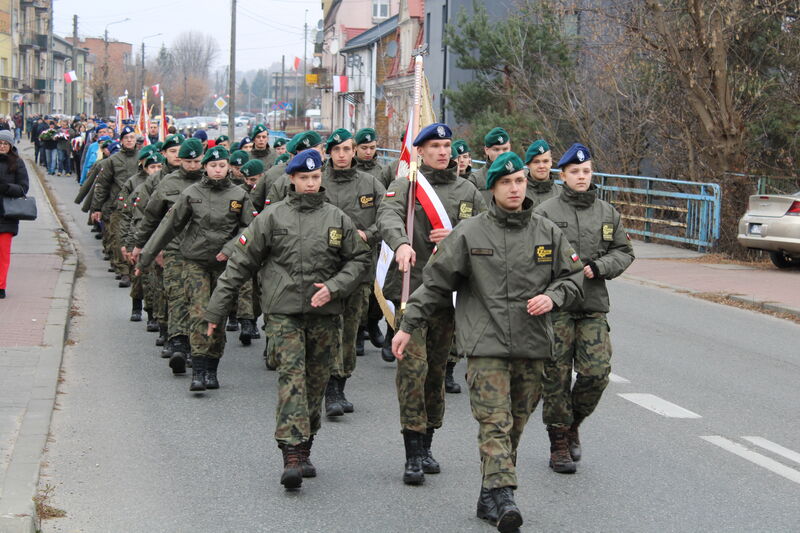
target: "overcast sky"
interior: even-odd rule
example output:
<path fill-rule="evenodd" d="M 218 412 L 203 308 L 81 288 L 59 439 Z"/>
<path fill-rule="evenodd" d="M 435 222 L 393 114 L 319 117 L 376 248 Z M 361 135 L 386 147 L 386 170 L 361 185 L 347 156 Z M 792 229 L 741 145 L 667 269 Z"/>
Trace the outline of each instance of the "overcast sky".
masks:
<path fill-rule="evenodd" d="M 183 31 L 196 30 L 212 35 L 219 47 L 218 65 L 228 65 L 230 49 L 230 0 L 138 0 L 132 1 L 54 0 L 54 32 L 61 37 L 72 36 L 72 16 L 78 14 L 78 37 L 102 37 L 107 24 L 127 18 L 131 20 L 109 26 L 109 38 L 133 44 L 135 56 L 141 48 L 142 37 L 160 33 L 164 35 L 145 39 L 145 55 L 153 58 L 163 42 L 168 47 L 173 37 Z M 273 62 L 280 62 L 282 53 L 286 55 L 287 68 L 295 56 L 303 58 L 304 45 L 303 32 L 304 19 L 308 22 L 309 32 L 308 57 L 312 56 L 317 23 L 322 17 L 321 0 L 237 0 L 237 42 L 236 65 L 238 72 L 266 68 Z"/>

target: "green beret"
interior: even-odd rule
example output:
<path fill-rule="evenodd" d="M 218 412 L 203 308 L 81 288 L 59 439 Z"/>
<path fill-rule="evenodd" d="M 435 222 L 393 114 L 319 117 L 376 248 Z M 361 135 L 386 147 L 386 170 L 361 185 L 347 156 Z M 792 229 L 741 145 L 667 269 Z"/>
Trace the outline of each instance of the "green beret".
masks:
<path fill-rule="evenodd" d="M 275 165 L 276 165 L 287 162 L 291 159 L 292 155 L 291 154 L 287 148 L 287 152 L 282 154 L 277 157 L 275 161 Z"/>
<path fill-rule="evenodd" d="M 339 128 L 332 133 L 328 139 L 325 146 L 325 150 L 326 154 L 330 153 L 332 148 L 340 144 L 349 139 L 352 139 L 352 134 L 347 130 L 343 128 Z"/>
<path fill-rule="evenodd" d="M 294 151 L 295 154 L 300 151 L 317 146 L 323 143 L 323 140 L 319 134 L 313 130 L 309 130 L 296 135 L 292 138 Z M 288 144 L 287 149 L 288 151 Z"/>
<path fill-rule="evenodd" d="M 235 141 L 231 143 L 230 148 L 231 151 L 235 151 L 239 149 L 239 145 L 240 145 L 239 141 Z"/>
<path fill-rule="evenodd" d="M 185 137 L 181 134 L 172 134 L 166 137 L 161 148 L 162 151 L 166 150 L 172 147 L 179 146 L 185 141 Z"/>
<path fill-rule="evenodd" d="M 268 132 L 268 131 L 267 127 L 263 124 L 260 123 L 255 125 L 252 131 L 250 136 L 251 138 L 255 138 L 258 134 L 264 132 Z"/>
<path fill-rule="evenodd" d="M 213 161 L 229 160 L 230 155 L 227 149 L 223 146 L 215 146 L 207 151 L 204 156 L 202 160 L 203 165 Z"/>
<path fill-rule="evenodd" d="M 255 176 L 264 172 L 264 165 L 262 161 L 258 159 L 253 159 L 244 164 L 241 168 L 241 172 L 244 176 L 249 177 Z"/>
<path fill-rule="evenodd" d="M 151 146 L 154 146 L 157 151 L 159 151 L 163 150 L 164 143 L 163 141 L 159 141 L 155 143 Z"/>
<path fill-rule="evenodd" d="M 240 167 L 249 161 L 249 155 L 246 151 L 240 150 L 236 150 L 231 153 L 229 161 L 231 165 L 235 166 Z"/>
<path fill-rule="evenodd" d="M 525 155 L 525 165 L 529 164 L 535 156 L 541 155 L 547 152 L 551 149 L 548 143 L 545 140 L 541 139 L 533 142 L 527 149 Z"/>
<path fill-rule="evenodd" d="M 179 157 L 183 159 L 195 159 L 203 155 L 203 146 L 200 140 L 195 138 L 191 138 L 184 141 L 180 146 Z"/>
<path fill-rule="evenodd" d="M 289 140 L 285 138 L 281 137 L 280 137 L 275 140 L 275 141 L 273 145 L 273 148 L 277 148 L 286 145 Z"/>
<path fill-rule="evenodd" d="M 451 153 L 451 159 L 455 159 L 459 156 L 470 152 L 469 146 L 467 145 L 466 141 L 460 139 L 452 142 Z"/>
<path fill-rule="evenodd" d="M 494 183 L 499 179 L 509 174 L 522 170 L 524 166 L 522 159 L 514 152 L 507 152 L 500 155 L 491 165 L 487 174 L 486 185 L 486 189 L 491 189 Z"/>
<path fill-rule="evenodd" d="M 510 137 L 508 133 L 503 128 L 497 127 L 491 130 L 484 138 L 484 143 L 485 147 L 489 147 L 497 145 L 501 145 L 510 142 Z"/>
<path fill-rule="evenodd" d="M 138 160 L 142 160 L 148 157 L 148 155 L 152 152 L 157 150 L 156 146 L 154 145 L 150 145 L 143 147 L 138 153 Z"/>
<path fill-rule="evenodd" d="M 226 135 L 220 135 L 215 139 L 215 143 L 217 144 L 221 144 L 223 142 L 228 141 L 230 140 L 228 136 Z"/>
<path fill-rule="evenodd" d="M 357 145 L 366 143 L 375 142 L 377 141 L 377 135 L 376 131 L 372 128 L 361 128 L 356 134 L 354 138 Z"/>
<path fill-rule="evenodd" d="M 152 152 L 148 154 L 146 158 L 143 159 L 143 168 L 154 164 L 162 164 L 167 160 L 163 155 L 156 151 L 152 151 Z"/>

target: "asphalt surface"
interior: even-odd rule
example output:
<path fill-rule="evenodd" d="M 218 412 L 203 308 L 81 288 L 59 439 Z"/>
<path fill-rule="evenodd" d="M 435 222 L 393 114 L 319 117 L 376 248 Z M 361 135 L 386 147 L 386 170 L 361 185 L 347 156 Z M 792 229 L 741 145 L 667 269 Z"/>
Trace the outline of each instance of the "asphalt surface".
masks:
<path fill-rule="evenodd" d="M 494 531 L 474 515 L 480 480 L 476 433 L 466 394 L 448 395 L 444 427 L 435 436 L 433 449 L 443 473 L 427 476 L 422 488 L 402 485 L 403 451 L 394 386 L 394 365 L 382 362 L 376 349 L 367 349 L 346 389 L 357 412 L 333 422 L 324 421 L 312 453 L 319 477 L 304 481 L 301 491 L 286 493 L 279 483 L 282 460 L 273 438 L 277 374 L 265 370 L 261 356 L 262 342 L 243 348 L 232 332 L 220 368 L 221 389 L 196 396 L 188 391 L 189 376 L 173 377 L 142 323 L 130 323 L 128 289 L 118 289 L 83 214 L 71 202 L 76 190 L 73 179 L 50 177 L 58 196 L 70 202 L 64 207 L 84 256 L 86 271 L 76 284 L 75 297 L 81 314 L 75 318 L 64 358 L 64 375 L 41 484 L 55 487 L 51 504 L 66 511 L 68 517 L 44 522 L 44 532 L 199 532 L 274 531 L 321 532 Z M 519 488 L 516 494 L 528 530 L 584 532 L 797 531 L 800 520 L 800 431 L 797 388 L 800 377 L 799 325 L 627 281 L 612 282 L 613 379 L 597 411 L 581 429 L 585 455 L 575 476 L 553 474 L 547 467 L 548 445 L 539 409 L 532 415 L 518 455 Z M 672 418 L 645 408 L 631 400 L 655 403 L 654 410 L 689 418 Z M 464 362 L 456 368 L 463 387 Z M 655 397 L 623 397 L 619 394 L 647 394 Z M 759 446 L 742 437 L 760 437 Z"/>

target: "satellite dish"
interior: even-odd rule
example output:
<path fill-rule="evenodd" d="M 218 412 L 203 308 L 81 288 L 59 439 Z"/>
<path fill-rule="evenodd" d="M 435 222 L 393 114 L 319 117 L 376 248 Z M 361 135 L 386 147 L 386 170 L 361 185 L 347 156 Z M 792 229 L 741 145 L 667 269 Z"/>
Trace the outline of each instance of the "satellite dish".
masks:
<path fill-rule="evenodd" d="M 323 44 L 324 40 L 324 34 L 322 31 L 318 31 L 316 34 L 315 40 L 315 44 Z"/>
<path fill-rule="evenodd" d="M 323 19 L 319 19 L 317 25 L 317 29 L 321 31 L 322 30 L 324 29 L 324 23 Z"/>
<path fill-rule="evenodd" d="M 390 58 L 394 58 L 397 54 L 398 49 L 398 45 L 396 41 L 391 41 L 387 46 L 385 53 L 385 56 Z"/>
<path fill-rule="evenodd" d="M 336 39 L 331 42 L 329 47 L 330 53 L 336 55 L 339 51 L 339 44 L 338 39 Z"/>
<path fill-rule="evenodd" d="M 318 68 L 321 67 L 322 62 L 320 57 L 315 55 L 312 61 L 312 64 L 314 68 Z"/>

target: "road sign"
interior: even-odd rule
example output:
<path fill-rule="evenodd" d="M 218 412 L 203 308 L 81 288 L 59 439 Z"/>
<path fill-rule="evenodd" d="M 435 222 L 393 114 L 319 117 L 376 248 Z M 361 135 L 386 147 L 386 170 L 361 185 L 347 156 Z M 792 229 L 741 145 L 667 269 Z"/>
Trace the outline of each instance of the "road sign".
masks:
<path fill-rule="evenodd" d="M 227 105 L 227 103 L 222 97 L 218 97 L 214 104 L 220 112 L 221 110 L 222 112 L 223 108 Z"/>
<path fill-rule="evenodd" d="M 318 83 L 318 74 L 307 74 L 306 77 L 306 85 L 317 85 Z"/>

